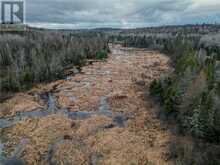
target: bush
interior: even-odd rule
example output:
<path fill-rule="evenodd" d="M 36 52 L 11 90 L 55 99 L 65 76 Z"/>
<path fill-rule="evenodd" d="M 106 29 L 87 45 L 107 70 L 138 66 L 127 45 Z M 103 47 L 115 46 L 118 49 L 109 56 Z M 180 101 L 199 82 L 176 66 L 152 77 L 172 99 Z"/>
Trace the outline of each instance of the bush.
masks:
<path fill-rule="evenodd" d="M 163 94 L 163 90 L 162 83 L 160 80 L 154 80 L 150 85 L 150 92 L 151 96 L 155 96 L 159 98 L 162 98 Z"/>
<path fill-rule="evenodd" d="M 191 138 L 184 137 L 182 138 L 178 138 L 175 140 L 173 142 L 170 146 L 170 159 L 171 157 L 174 161 L 175 159 L 175 164 L 182 165 L 216 165 L 220 164 L 220 157 L 219 159 L 220 148 L 219 146 L 206 144 L 202 142 L 196 141 L 195 140 Z"/>
<path fill-rule="evenodd" d="M 96 53 L 96 59 L 102 60 L 108 58 L 108 52 L 105 50 L 103 50 Z"/>
<path fill-rule="evenodd" d="M 156 97 L 159 98 L 159 99 L 163 106 L 166 113 L 171 113 L 176 111 L 176 108 L 179 104 L 178 97 L 179 99 L 179 92 L 177 86 L 173 84 L 173 83 L 171 78 L 168 78 L 164 80 L 155 80 L 151 83 L 150 88 L 150 93 L 151 95 Z"/>

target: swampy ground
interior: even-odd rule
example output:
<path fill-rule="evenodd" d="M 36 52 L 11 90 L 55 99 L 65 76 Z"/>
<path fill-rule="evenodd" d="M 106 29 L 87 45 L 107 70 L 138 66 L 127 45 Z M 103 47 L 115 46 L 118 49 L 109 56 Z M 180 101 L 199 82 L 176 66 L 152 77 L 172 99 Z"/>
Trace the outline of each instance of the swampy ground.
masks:
<path fill-rule="evenodd" d="M 160 107 L 153 102 L 149 95 L 148 90 L 150 82 L 154 79 L 158 78 L 162 75 L 168 74 L 171 70 L 168 57 L 157 52 L 148 51 L 143 49 L 124 48 L 119 45 L 112 45 L 108 60 L 91 62 L 90 65 L 83 67 L 81 74 L 71 75 L 64 80 L 60 80 L 49 84 L 39 84 L 28 92 L 15 94 L 12 98 L 1 104 L 0 117 L 0 161 L 4 164 L 13 164 L 14 162 L 31 165 L 37 164 L 41 165 L 48 164 L 82 165 L 86 164 L 99 165 L 143 165 L 151 164 L 158 165 L 174 164 L 169 158 L 169 145 L 172 141 L 174 135 L 169 130 L 157 117 L 157 113 Z"/>

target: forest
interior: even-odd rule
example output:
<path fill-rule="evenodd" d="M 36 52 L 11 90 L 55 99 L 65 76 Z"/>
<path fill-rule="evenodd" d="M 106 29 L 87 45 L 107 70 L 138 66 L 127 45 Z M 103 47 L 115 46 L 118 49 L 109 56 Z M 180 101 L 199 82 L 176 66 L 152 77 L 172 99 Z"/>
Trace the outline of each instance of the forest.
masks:
<path fill-rule="evenodd" d="M 85 66 L 86 59 L 93 59 L 106 57 L 108 50 L 107 39 L 103 34 L 94 32 L 90 33 L 82 32 L 77 32 L 53 31 L 30 28 L 29 30 L 24 32 L 8 33 L 2 33 L 0 36 L 0 90 L 3 92 L 11 91 L 15 92 L 28 89 L 35 83 L 47 82 L 61 78 L 64 78 L 65 75 L 63 75 L 64 71 L 69 67 L 75 66 L 79 71 L 84 64 Z"/>

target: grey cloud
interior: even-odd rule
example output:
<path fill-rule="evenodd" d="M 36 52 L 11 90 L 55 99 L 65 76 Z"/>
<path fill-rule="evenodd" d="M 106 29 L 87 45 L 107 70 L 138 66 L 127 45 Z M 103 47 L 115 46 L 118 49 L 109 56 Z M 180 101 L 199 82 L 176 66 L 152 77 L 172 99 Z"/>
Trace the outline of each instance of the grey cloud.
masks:
<path fill-rule="evenodd" d="M 133 0 L 26 0 L 26 14 L 27 22 L 32 23 L 38 24 L 42 23 L 42 25 L 50 24 L 54 27 L 63 25 L 69 27 L 78 27 L 82 26 L 89 27 L 105 26 L 120 27 L 158 25 L 165 24 L 191 23 L 196 15 L 201 15 L 201 12 L 198 7 L 193 9 L 192 5 L 201 0 Z M 209 21 L 215 17 L 220 14 L 218 10 L 220 6 L 211 5 L 207 8 L 203 6 L 203 11 L 205 15 L 209 14 L 209 18 L 204 19 L 205 21 L 209 19 Z M 204 20 L 201 18 L 199 18 L 200 21 Z"/>

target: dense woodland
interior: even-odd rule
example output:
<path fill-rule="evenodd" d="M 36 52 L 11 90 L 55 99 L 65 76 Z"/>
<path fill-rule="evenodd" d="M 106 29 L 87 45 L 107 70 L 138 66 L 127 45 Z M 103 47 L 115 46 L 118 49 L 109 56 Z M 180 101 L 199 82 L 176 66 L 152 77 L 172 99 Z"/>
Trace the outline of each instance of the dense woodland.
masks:
<path fill-rule="evenodd" d="M 215 165 L 220 164 L 220 95 L 220 42 L 219 27 L 214 25 L 204 25 L 200 26 L 166 27 L 151 29 L 143 29 L 127 30 L 111 36 L 111 40 L 114 42 L 120 42 L 124 44 L 124 46 L 128 46 L 158 50 L 170 56 L 171 60 L 171 64 L 174 68 L 174 72 L 167 77 L 162 77 L 161 79 L 153 81 L 150 87 L 150 93 L 155 99 L 155 101 L 159 101 L 163 107 L 160 115 L 168 121 L 175 121 L 178 126 L 178 133 L 187 137 L 193 136 L 193 143 L 187 146 L 187 141 L 182 143 L 178 142 L 171 147 L 173 153 L 173 157 L 178 159 L 178 164 L 194 164 Z"/>
<path fill-rule="evenodd" d="M 85 60 L 89 58 L 101 58 L 106 57 L 108 49 L 107 40 L 103 34 L 94 32 L 89 33 L 85 32 L 79 32 L 75 33 L 58 31 L 54 31 L 38 30 L 30 29 L 30 30 L 13 34 L 8 33 L 4 33 L 0 35 L 0 91 L 18 91 L 27 89 L 31 87 L 35 83 L 49 81 L 59 78 L 63 78 L 64 70 L 70 66 L 72 67 L 74 66 L 79 69 L 85 64 Z"/>

